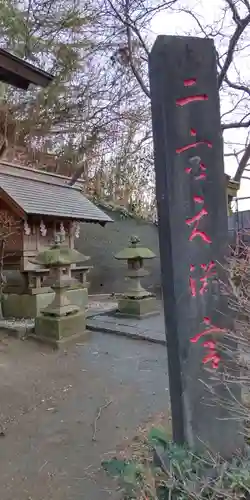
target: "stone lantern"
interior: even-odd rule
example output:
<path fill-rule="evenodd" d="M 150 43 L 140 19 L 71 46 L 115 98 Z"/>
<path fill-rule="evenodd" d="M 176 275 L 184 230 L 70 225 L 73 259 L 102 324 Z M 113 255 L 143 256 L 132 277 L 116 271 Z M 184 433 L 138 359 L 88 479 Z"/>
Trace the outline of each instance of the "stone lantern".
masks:
<path fill-rule="evenodd" d="M 227 199 L 228 215 L 232 215 L 232 210 L 231 206 L 233 199 L 233 198 L 237 197 L 238 190 L 240 189 L 240 182 L 232 180 L 229 175 L 225 174 L 226 179 L 227 191 Z"/>
<path fill-rule="evenodd" d="M 67 290 L 77 281 L 71 277 L 70 269 L 72 264 L 82 263 L 89 258 L 63 244 L 63 236 L 58 233 L 55 237 L 55 242 L 52 247 L 38 254 L 32 262 L 49 269 L 49 276 L 44 283 L 52 288 L 55 294 L 53 301 L 47 307 L 41 311 L 41 315 L 35 319 L 35 337 L 53 344 L 57 344 L 67 339 L 81 334 L 85 332 L 86 322 L 85 311 L 80 309 L 79 306 L 72 304 L 67 295 Z"/>
<path fill-rule="evenodd" d="M 157 313 L 157 305 L 155 295 L 149 292 L 142 287 L 140 279 L 149 274 L 147 270 L 143 266 L 145 259 L 152 259 L 156 257 L 154 253 L 150 249 L 139 246 L 140 240 L 137 236 L 132 236 L 130 239 L 129 246 L 120 251 L 115 257 L 118 260 L 126 260 L 128 268 L 126 274 L 129 279 L 128 289 L 118 301 L 118 313 L 129 316 L 140 318 Z"/>

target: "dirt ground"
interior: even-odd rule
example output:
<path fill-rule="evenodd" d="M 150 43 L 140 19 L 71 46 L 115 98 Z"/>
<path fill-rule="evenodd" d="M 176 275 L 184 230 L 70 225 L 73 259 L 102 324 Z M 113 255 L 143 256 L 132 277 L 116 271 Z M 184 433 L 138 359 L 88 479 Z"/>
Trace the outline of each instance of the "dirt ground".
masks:
<path fill-rule="evenodd" d="M 2 426 L 0 434 L 0 500 L 103 500 L 119 498 L 119 493 L 115 491 L 115 485 L 100 468 L 101 460 L 113 456 L 120 445 L 133 437 L 138 427 L 157 413 L 166 412 L 169 403 L 167 373 L 166 350 L 163 346 L 116 336 L 92 332 L 89 336 L 56 351 L 28 340 L 23 341 L 0 335 L 0 422 Z"/>

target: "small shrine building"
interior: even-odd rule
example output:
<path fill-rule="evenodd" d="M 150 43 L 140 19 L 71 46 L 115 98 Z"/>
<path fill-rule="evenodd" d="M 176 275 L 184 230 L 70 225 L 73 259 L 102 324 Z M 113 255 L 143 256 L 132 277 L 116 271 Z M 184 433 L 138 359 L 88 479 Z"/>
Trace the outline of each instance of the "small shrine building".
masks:
<path fill-rule="evenodd" d="M 80 222 L 105 224 L 112 221 L 109 217 L 84 196 L 79 183 L 72 187 L 68 185 L 68 178 L 12 163 L 4 160 L 8 147 L 8 142 L 4 136 L 0 149 L 0 259 L 1 291 L 4 285 L 2 307 L 3 316 L 15 318 L 33 318 L 39 315 L 41 311 L 53 301 L 54 293 L 50 287 L 44 285 L 44 281 L 49 269 L 34 264 L 36 255 L 53 244 L 57 232 L 63 235 L 64 243 L 73 250 L 75 237 L 79 236 Z M 26 91 L 31 84 L 46 88 L 53 79 L 53 75 L 41 70 L 0 48 L 0 81 Z M 68 292 L 72 297 L 73 302 L 81 308 L 85 308 L 87 304 L 87 285 L 86 274 L 91 266 L 80 266 L 73 265 L 64 271 L 80 278 Z M 5 283 L 4 278 L 7 274 L 7 279 Z"/>
<path fill-rule="evenodd" d="M 27 90 L 30 84 L 36 85 L 42 87 L 47 87 L 53 79 L 52 75 L 44 71 L 39 69 L 27 62 L 15 56 L 4 49 L 0 48 L 0 81 L 16 87 L 20 89 Z"/>
<path fill-rule="evenodd" d="M 97 207 L 83 194 L 81 182 L 69 187 L 67 177 L 13 164 L 0 159 L 0 239 L 4 241 L 4 271 L 15 270 L 15 273 L 7 273 L 7 282 L 4 289 L 3 312 L 4 317 L 17 317 L 28 318 L 37 316 L 42 308 L 46 307 L 53 299 L 53 293 L 51 289 L 43 285 L 43 281 L 49 271 L 32 263 L 37 254 L 53 245 L 55 234 L 59 232 L 64 236 L 65 245 L 72 249 L 74 248 L 74 241 L 79 235 L 81 222 L 105 224 L 113 221 L 110 217 Z M 72 267 L 71 273 L 82 278 L 78 286 L 71 290 L 73 296 L 72 300 L 81 307 L 85 307 L 87 300 L 87 288 L 86 273 L 91 266 Z"/>

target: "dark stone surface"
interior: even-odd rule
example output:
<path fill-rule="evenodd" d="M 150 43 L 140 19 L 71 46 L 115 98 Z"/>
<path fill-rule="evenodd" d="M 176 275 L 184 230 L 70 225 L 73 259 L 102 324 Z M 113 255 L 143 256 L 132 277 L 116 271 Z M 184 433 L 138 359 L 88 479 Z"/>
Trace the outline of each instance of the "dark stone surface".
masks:
<path fill-rule="evenodd" d="M 203 346 L 204 341 L 212 339 L 210 334 L 193 343 L 189 340 L 205 329 L 204 318 L 209 318 L 212 324 L 219 328 L 231 327 L 226 301 L 219 292 L 218 282 L 210 280 L 206 293 L 200 295 L 201 279 L 204 275 L 200 265 L 223 260 L 227 247 L 227 223 L 226 192 L 221 134 L 215 51 L 212 40 L 187 37 L 162 36 L 157 38 L 150 57 L 150 74 L 157 196 L 162 278 L 168 351 L 169 370 L 174 438 L 179 443 L 186 442 L 196 449 L 207 447 L 229 457 L 234 450 L 242 444 L 238 422 L 227 419 L 230 415 L 205 388 L 204 384 L 211 385 L 212 364 L 204 365 L 203 358 L 209 353 L 208 348 Z M 187 224 L 187 220 L 198 214 L 202 208 L 207 210 L 196 229 L 203 232 L 189 241 L 190 236 L 195 227 L 194 223 Z M 189 161 L 198 155 L 206 168 L 206 180 L 195 180 L 203 171 Z M 179 106 L 175 100 L 198 95 L 206 95 L 207 99 Z M 190 266 L 195 266 L 192 277 L 196 279 L 197 295 L 192 297 L 189 285 Z M 225 385 L 217 381 L 216 398 L 229 397 Z M 182 151 L 177 149 L 197 142 L 201 141 L 196 147 Z M 219 366 L 223 368 L 228 363 L 223 358 Z M 223 338 L 217 329 L 216 341 Z M 235 397 L 240 399 L 236 389 L 232 387 Z M 195 85 L 189 85 L 192 79 L 196 79 Z M 192 171 L 188 173 L 184 170 L 192 166 Z M 217 266 L 217 274 L 222 267 Z M 189 82 L 185 87 L 184 81 Z M 205 234 L 207 241 L 203 240 Z"/>
<path fill-rule="evenodd" d="M 116 260 L 114 256 L 117 252 L 127 246 L 130 235 L 139 235 L 142 245 L 149 248 L 156 254 L 156 258 L 149 262 L 145 262 L 145 268 L 150 271 L 150 275 L 142 279 L 142 285 L 150 291 L 160 294 L 160 268 L 158 238 L 158 229 L 154 224 L 132 218 L 122 219 L 119 213 L 110 211 L 108 214 L 114 219 L 114 223 L 108 224 L 103 228 L 98 224 L 81 224 L 81 230 L 80 237 L 76 242 L 76 248 L 81 252 L 92 257 L 88 262 L 95 267 L 90 272 L 88 276 L 90 283 L 89 293 L 114 293 L 124 292 L 127 284 L 125 280 L 126 264 Z"/>
<path fill-rule="evenodd" d="M 132 338 L 143 340 L 162 345 L 166 345 L 166 340 L 164 326 L 164 318 L 163 311 L 159 303 L 160 312 L 159 314 L 149 317 L 141 319 L 137 319 L 122 317 L 117 317 L 114 313 L 110 312 L 101 313 L 92 315 L 87 318 L 87 328 L 90 330 L 119 335 Z"/>

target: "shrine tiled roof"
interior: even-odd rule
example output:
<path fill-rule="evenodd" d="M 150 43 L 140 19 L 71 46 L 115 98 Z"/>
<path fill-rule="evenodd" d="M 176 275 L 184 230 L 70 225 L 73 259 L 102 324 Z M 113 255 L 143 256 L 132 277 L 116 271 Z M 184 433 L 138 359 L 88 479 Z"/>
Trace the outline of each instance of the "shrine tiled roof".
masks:
<path fill-rule="evenodd" d="M 44 87 L 45 87 L 53 80 L 53 76 L 21 59 L 1 48 L 0 49 L 0 81 L 7 83 L 23 90 L 27 90 L 30 84 L 38 85 Z"/>
<path fill-rule="evenodd" d="M 112 219 L 104 212 L 90 201 L 82 192 L 78 185 L 73 187 L 66 184 L 66 180 L 55 175 L 47 174 L 43 172 L 28 170 L 8 165 L 0 164 L 0 189 L 27 215 L 36 215 L 51 216 L 87 222 L 99 222 L 103 224 L 107 222 L 112 222 Z"/>

